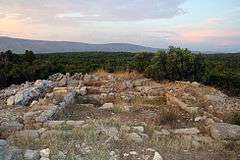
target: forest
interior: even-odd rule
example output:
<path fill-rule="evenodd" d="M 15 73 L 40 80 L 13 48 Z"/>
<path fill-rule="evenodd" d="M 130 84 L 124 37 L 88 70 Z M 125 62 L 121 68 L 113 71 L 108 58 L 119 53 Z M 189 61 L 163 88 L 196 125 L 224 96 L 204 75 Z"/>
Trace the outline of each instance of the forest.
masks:
<path fill-rule="evenodd" d="M 240 53 L 218 54 L 200 54 L 192 53 L 190 50 L 171 46 L 166 50 L 162 50 L 156 53 L 136 53 L 116 52 L 112 53 L 108 52 L 90 52 L 66 53 L 34 54 L 32 51 L 26 50 L 24 54 L 14 54 L 11 50 L 0 53 L 0 87 L 3 88 L 13 84 L 19 84 L 28 81 L 33 81 L 37 79 L 45 79 L 50 75 L 60 72 L 73 74 L 77 72 L 80 73 L 88 73 L 93 72 L 99 69 L 103 69 L 109 72 L 126 71 L 137 71 L 143 74 L 147 77 L 160 81 L 168 80 L 169 81 L 177 81 L 181 80 L 188 81 L 196 81 L 208 85 L 214 86 L 221 89 L 230 95 L 236 96 L 240 96 Z"/>

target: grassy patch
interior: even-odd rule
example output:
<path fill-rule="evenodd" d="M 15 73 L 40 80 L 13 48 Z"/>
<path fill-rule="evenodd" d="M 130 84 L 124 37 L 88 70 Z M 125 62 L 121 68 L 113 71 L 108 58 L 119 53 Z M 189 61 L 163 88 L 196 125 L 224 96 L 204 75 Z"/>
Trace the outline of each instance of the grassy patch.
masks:
<path fill-rule="evenodd" d="M 97 148 L 95 149 L 81 159 L 86 160 L 109 160 L 110 158 L 110 156 L 107 150 L 103 148 L 99 149 L 101 148 Z"/>
<path fill-rule="evenodd" d="M 164 151 L 169 151 L 174 152 L 186 150 L 190 150 L 192 147 L 192 143 L 191 139 L 185 137 L 175 136 L 166 136 L 162 137 L 152 137 L 152 139 L 148 142 L 152 145 L 159 150 Z"/>

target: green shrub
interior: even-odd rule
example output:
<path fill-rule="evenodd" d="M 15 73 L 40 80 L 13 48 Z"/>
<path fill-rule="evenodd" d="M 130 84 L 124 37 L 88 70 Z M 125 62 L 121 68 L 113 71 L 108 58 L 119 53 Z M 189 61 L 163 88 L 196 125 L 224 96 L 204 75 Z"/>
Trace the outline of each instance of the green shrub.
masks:
<path fill-rule="evenodd" d="M 232 118 L 231 120 L 232 124 L 239 125 L 240 127 L 240 112 L 235 112 L 237 113 L 233 113 Z"/>

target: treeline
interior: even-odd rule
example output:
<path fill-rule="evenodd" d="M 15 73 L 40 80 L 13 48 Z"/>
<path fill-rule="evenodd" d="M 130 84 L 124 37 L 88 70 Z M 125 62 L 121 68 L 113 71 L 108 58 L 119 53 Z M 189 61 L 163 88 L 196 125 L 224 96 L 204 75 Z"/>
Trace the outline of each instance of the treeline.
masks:
<path fill-rule="evenodd" d="M 115 53 L 93 52 L 69 53 L 34 54 L 32 51 L 26 51 L 25 54 L 19 55 L 15 54 L 10 51 L 0 53 L 0 87 L 5 87 L 14 84 L 18 84 L 27 81 L 32 81 L 38 79 L 45 79 L 50 75 L 58 72 L 65 73 L 69 73 L 73 74 L 77 72 L 86 73 L 92 72 L 98 69 L 103 69 L 109 72 L 124 71 L 131 71 L 135 70 L 144 74 L 148 77 L 157 80 L 166 80 L 173 81 L 177 80 L 196 81 L 206 84 L 213 85 L 222 89 L 231 94 L 240 95 L 240 54 L 217 54 L 211 55 L 197 54 L 193 54 L 187 49 L 173 47 L 169 47 L 167 50 L 156 53 L 125 53 L 121 52 Z"/>

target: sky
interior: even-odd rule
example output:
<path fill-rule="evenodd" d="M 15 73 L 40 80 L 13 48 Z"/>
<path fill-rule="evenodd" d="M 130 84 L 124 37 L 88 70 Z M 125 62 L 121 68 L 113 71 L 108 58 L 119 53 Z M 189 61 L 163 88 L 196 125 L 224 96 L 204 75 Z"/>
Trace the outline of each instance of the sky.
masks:
<path fill-rule="evenodd" d="M 107 43 L 114 42 L 131 43 L 153 47 L 162 48 L 166 48 L 171 45 L 187 48 L 197 51 L 209 51 L 240 52 L 240 0 L 0 0 L 0 36 L 6 36 L 31 39 L 52 40 L 60 40 L 93 43 Z"/>

